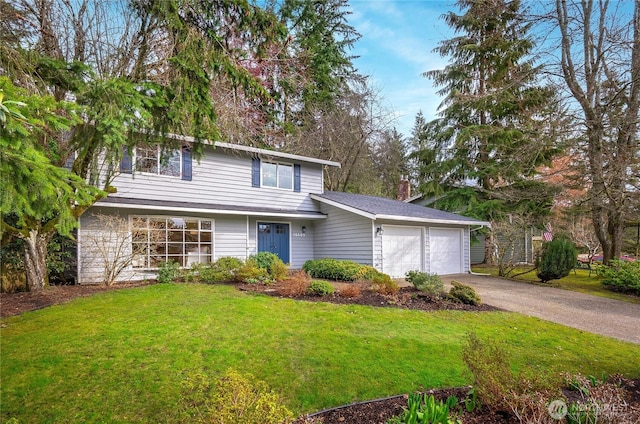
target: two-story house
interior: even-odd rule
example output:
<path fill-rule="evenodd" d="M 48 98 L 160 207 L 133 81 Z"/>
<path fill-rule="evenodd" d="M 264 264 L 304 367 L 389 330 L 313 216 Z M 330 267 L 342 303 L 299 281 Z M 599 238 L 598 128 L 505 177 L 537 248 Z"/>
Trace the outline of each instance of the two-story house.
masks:
<path fill-rule="evenodd" d="M 117 216 L 128 222 L 129 235 L 127 248 L 136 255 L 121 276 L 123 280 L 153 278 L 160 263 L 171 260 L 186 268 L 197 262 L 208 263 L 226 255 L 244 259 L 260 251 L 274 252 L 294 269 L 301 268 L 306 260 L 326 257 L 351 260 L 370 265 L 394 277 L 402 277 L 409 269 L 441 274 L 469 272 L 469 230 L 487 223 L 458 215 L 379 197 L 324 191 L 323 174 L 325 167 L 340 167 L 339 163 L 325 160 L 238 145 L 217 142 L 207 145 L 199 162 L 192 159 L 190 150 L 186 147 L 167 156 L 156 146 L 139 147 L 122 161 L 121 171 L 112 184 L 118 191 L 93 205 L 81 218 L 78 234 L 78 280 L 80 284 L 101 282 L 103 262 L 94 244 L 87 241 L 104 231 L 97 216 Z"/>

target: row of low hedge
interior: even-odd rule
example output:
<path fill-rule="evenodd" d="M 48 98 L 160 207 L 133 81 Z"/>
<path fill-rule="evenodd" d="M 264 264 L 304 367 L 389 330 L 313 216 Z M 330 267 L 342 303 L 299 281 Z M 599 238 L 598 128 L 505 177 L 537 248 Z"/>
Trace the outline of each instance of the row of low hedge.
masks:
<path fill-rule="evenodd" d="M 303 266 L 303 270 L 308 273 L 311 277 L 325 279 L 343 281 L 372 280 L 381 273 L 371 266 L 367 265 L 363 265 L 350 260 L 344 260 L 325 258 L 326 259 L 310 260 L 306 261 Z"/>

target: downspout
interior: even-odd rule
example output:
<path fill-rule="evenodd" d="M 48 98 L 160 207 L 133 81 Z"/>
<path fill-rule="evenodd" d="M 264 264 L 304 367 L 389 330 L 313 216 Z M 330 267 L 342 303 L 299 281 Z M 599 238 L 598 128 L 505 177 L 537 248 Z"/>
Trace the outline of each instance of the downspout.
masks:
<path fill-rule="evenodd" d="M 470 275 L 481 276 L 489 276 L 492 274 L 481 273 L 477 273 L 472 271 L 471 269 L 471 265 L 470 263 L 469 273 Z M 470 229 L 469 232 L 477 231 L 485 227 L 481 225 L 480 227 Z"/>
<path fill-rule="evenodd" d="M 245 244 L 245 261 L 249 256 L 249 243 L 250 239 L 249 234 L 249 227 L 250 229 L 249 222 L 249 217 L 247 214 L 246 219 L 246 225 Z"/>
<path fill-rule="evenodd" d="M 82 248 L 81 237 L 81 217 L 78 218 L 78 223 L 76 239 L 76 285 L 82 285 L 81 276 L 81 262 L 80 257 L 81 259 L 80 253 Z"/>

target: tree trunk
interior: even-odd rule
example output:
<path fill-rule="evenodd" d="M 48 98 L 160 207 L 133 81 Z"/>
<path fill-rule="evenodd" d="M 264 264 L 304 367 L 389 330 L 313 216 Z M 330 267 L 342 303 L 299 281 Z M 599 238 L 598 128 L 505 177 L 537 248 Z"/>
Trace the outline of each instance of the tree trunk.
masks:
<path fill-rule="evenodd" d="M 38 229 L 34 229 L 29 232 L 29 237 L 22 237 L 24 241 L 24 258 L 25 270 L 27 281 L 27 286 L 30 291 L 38 291 L 49 285 L 48 276 L 48 272 L 46 264 L 46 260 L 48 245 L 51 234 L 41 234 Z"/>
<path fill-rule="evenodd" d="M 494 235 L 490 230 L 485 236 L 485 252 L 484 261 L 485 265 L 491 266 L 495 266 L 496 262 L 494 253 L 495 253 Z"/>

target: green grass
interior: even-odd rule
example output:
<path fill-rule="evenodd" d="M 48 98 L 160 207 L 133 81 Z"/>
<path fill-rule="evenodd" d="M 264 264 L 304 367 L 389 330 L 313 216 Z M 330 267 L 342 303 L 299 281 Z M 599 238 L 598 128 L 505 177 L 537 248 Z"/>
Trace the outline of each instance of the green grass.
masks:
<path fill-rule="evenodd" d="M 574 273 L 573 269 L 567 277 L 547 283 L 541 283 L 536 274 L 535 270 L 511 279 L 517 281 L 522 281 L 579 292 L 607 298 L 625 301 L 633 303 L 640 303 L 640 298 L 636 296 L 615 292 L 608 289 L 602 283 L 602 277 L 597 276 L 593 270 L 590 275 L 588 269 L 576 269 Z M 494 276 L 498 276 L 498 271 L 497 267 L 483 267 L 472 268 L 474 272 L 490 274 Z M 518 274 L 532 268 L 530 267 L 524 267 L 520 268 L 516 268 L 512 274 Z"/>
<path fill-rule="evenodd" d="M 601 337 L 511 312 L 473 313 L 446 311 L 436 313 L 294 301 L 241 293 L 228 286 L 165 284 L 108 292 L 3 320 L 0 336 L 2 389 L 0 422 L 14 416 L 20 423 L 89 422 L 179 422 L 178 404 L 181 380 L 189 370 L 206 370 L 217 375 L 229 368 L 254 375 L 282 394 L 288 407 L 298 413 L 430 387 L 456 386 L 471 383 L 460 356 L 467 332 L 474 331 L 481 337 L 505 340 L 516 368 L 531 366 L 547 372 L 553 369 L 596 375 L 619 372 L 635 378 L 640 376 L 640 346 Z"/>

